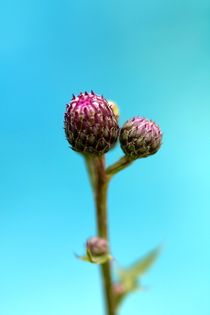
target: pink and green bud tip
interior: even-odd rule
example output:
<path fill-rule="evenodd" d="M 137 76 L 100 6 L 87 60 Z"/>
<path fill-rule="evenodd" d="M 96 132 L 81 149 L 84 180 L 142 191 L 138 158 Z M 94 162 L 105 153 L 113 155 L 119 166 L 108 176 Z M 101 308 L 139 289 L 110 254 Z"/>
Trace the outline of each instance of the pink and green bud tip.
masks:
<path fill-rule="evenodd" d="M 120 297 L 126 293 L 126 291 L 123 285 L 124 284 L 118 283 L 114 283 L 112 287 L 113 292 L 114 296 L 118 298 L 119 297 Z"/>
<path fill-rule="evenodd" d="M 162 137 L 162 133 L 158 125 L 154 122 L 150 120 L 137 116 L 132 119 L 127 121 L 123 126 L 120 132 L 120 141 L 121 147 L 127 157 L 134 159 L 146 157 L 156 153 L 159 149 L 161 145 Z"/>
<path fill-rule="evenodd" d="M 114 296 L 115 307 L 117 308 L 123 299 L 126 295 L 127 294 L 126 289 L 122 283 L 113 283 L 112 288 L 113 298 Z"/>
<path fill-rule="evenodd" d="M 102 238 L 98 237 L 93 237 L 88 240 L 87 239 L 86 248 L 87 252 L 91 254 L 92 257 L 97 257 L 104 256 L 108 254 L 108 244 L 106 240 Z"/>
<path fill-rule="evenodd" d="M 86 92 L 72 98 L 71 102 L 67 105 L 64 120 L 64 128 L 67 139 L 73 150 L 84 153 L 95 155 L 102 155 L 110 150 L 114 146 L 117 141 L 119 133 L 119 128 L 117 120 L 112 108 L 104 97 L 96 95 L 92 90 L 90 94 Z"/>

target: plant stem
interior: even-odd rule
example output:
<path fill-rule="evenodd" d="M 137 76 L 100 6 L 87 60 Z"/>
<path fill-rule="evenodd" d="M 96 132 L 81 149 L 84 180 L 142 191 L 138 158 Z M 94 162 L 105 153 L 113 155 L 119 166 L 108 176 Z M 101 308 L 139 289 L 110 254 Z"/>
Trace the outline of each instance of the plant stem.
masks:
<path fill-rule="evenodd" d="M 86 167 L 88 172 L 91 185 L 94 192 L 95 192 L 96 182 L 95 165 L 95 158 L 87 154 L 88 155 L 84 155 L 85 163 L 86 161 Z"/>
<path fill-rule="evenodd" d="M 118 172 L 122 170 L 131 164 L 134 160 L 129 158 L 130 157 L 124 156 L 112 165 L 108 167 L 106 171 L 106 175 L 107 175 L 109 179 L 114 175 L 118 173 Z"/>
<path fill-rule="evenodd" d="M 96 171 L 96 175 L 95 198 L 97 218 L 97 223 L 98 235 L 108 241 L 108 236 L 107 213 L 107 200 L 108 182 L 108 178 L 106 174 L 104 162 L 104 156 L 102 157 L 98 157 L 95 163 Z M 104 293 L 106 304 L 107 315 L 116 315 L 114 304 L 112 289 L 112 280 L 110 263 L 109 261 L 100 265 L 102 275 L 103 283 Z"/>

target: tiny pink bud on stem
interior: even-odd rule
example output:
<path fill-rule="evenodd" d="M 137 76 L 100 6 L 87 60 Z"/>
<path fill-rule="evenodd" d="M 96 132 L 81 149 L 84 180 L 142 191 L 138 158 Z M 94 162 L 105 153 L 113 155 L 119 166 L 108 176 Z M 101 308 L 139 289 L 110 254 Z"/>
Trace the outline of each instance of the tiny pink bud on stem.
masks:
<path fill-rule="evenodd" d="M 106 240 L 102 238 L 98 237 L 93 237 L 89 239 L 86 244 L 86 248 L 93 257 L 103 256 L 108 254 L 108 245 Z"/>

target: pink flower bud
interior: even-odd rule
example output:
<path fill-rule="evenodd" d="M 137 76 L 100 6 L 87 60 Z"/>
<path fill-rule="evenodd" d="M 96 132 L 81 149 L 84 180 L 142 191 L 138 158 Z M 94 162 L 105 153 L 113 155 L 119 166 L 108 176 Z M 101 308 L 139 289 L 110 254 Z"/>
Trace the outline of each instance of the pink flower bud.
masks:
<path fill-rule="evenodd" d="M 88 250 L 93 257 L 103 256 L 108 254 L 108 245 L 106 240 L 102 238 L 98 237 L 92 237 L 87 241 L 86 246 L 87 252 Z"/>
<path fill-rule="evenodd" d="M 125 154 L 132 159 L 143 158 L 141 157 L 146 157 L 155 153 L 158 151 L 161 145 L 162 133 L 158 125 L 152 121 L 141 117 L 135 117 L 132 119 L 127 121 L 123 126 L 120 132 L 120 141 L 121 147 Z"/>
<path fill-rule="evenodd" d="M 80 93 L 77 97 L 73 96 L 72 100 L 67 106 L 64 119 L 64 128 L 67 139 L 74 151 L 96 155 L 102 155 L 111 149 L 115 144 L 118 138 L 119 130 L 117 119 L 111 107 L 106 99 L 102 96 L 97 95 L 93 92 L 89 93 L 85 92 L 86 93 Z"/>

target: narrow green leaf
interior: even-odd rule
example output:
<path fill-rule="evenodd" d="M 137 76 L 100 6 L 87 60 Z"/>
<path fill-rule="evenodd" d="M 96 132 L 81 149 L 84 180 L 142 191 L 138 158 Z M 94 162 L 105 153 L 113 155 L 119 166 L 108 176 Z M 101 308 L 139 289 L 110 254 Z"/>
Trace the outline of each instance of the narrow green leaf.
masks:
<path fill-rule="evenodd" d="M 132 265 L 130 267 L 122 269 L 119 272 L 119 284 L 121 284 L 124 289 L 124 293 L 116 297 L 116 301 L 115 302 L 117 307 L 121 304 L 125 297 L 132 292 L 143 289 L 139 282 L 139 278 L 152 266 L 159 255 L 161 248 L 159 247 L 153 250 L 147 254 L 147 255 L 140 259 Z"/>
<path fill-rule="evenodd" d="M 159 247 L 157 248 L 156 248 L 150 252 L 144 257 L 140 259 L 135 263 L 131 266 L 125 269 L 120 270 L 119 275 L 120 273 L 120 277 L 123 281 L 124 278 L 126 280 L 131 278 L 132 280 L 136 279 L 146 272 L 153 264 L 159 255 L 161 248 Z"/>

